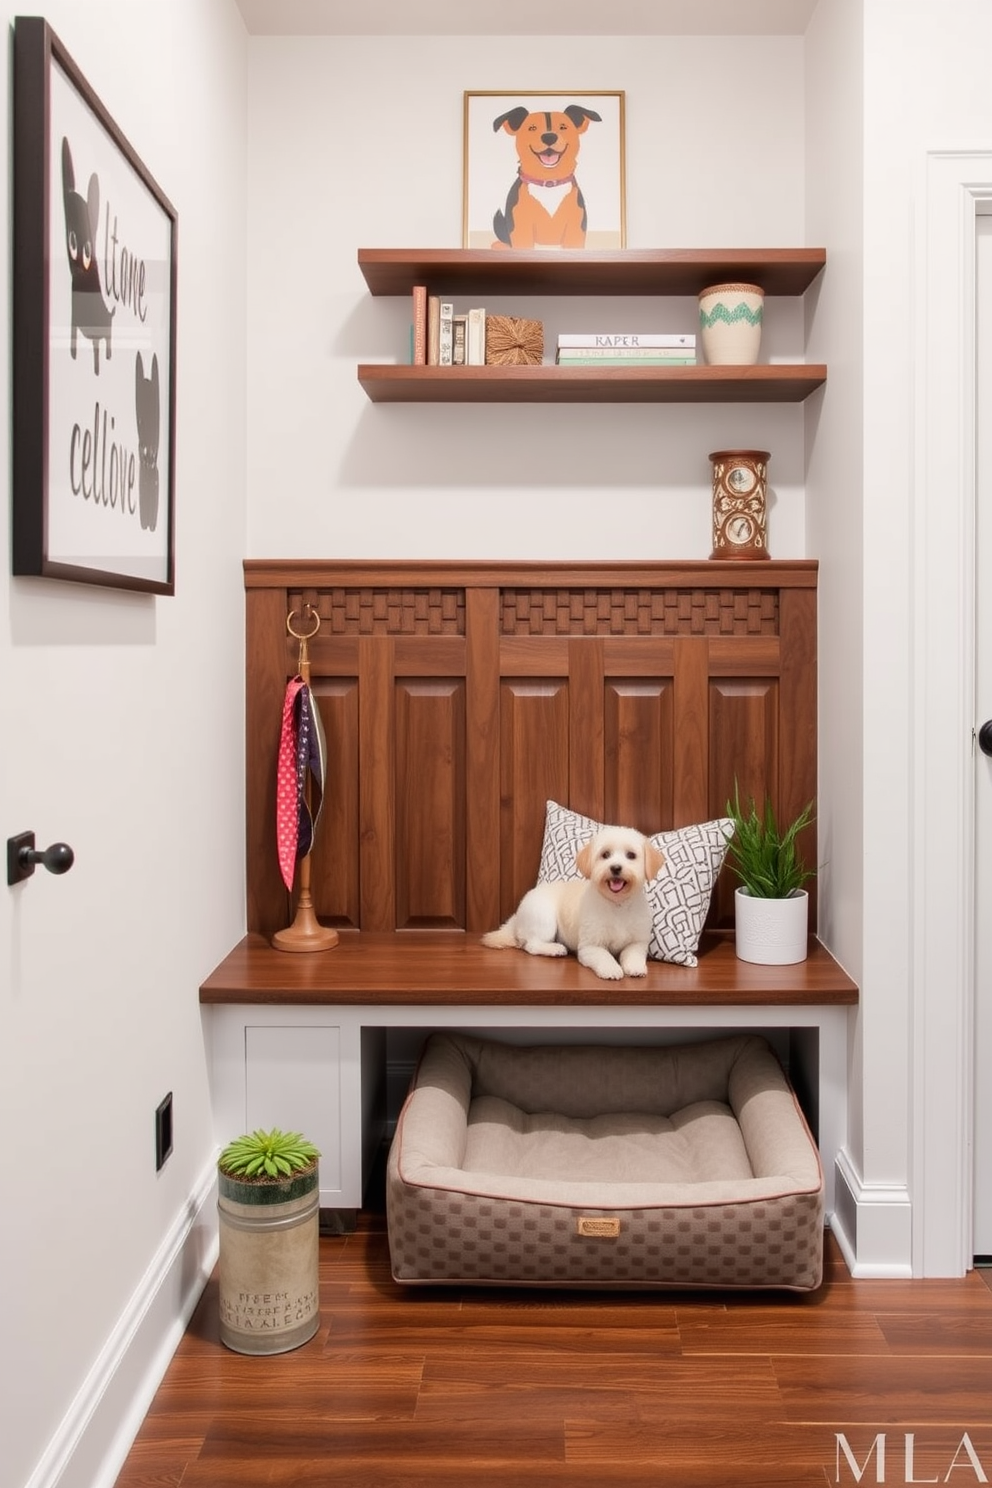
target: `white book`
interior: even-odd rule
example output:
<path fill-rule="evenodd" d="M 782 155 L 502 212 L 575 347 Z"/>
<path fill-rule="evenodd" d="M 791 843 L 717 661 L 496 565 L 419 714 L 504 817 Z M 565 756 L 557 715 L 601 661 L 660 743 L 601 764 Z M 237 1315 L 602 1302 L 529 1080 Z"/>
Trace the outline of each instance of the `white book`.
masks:
<path fill-rule="evenodd" d="M 472 307 L 468 313 L 468 352 L 467 361 L 469 365 L 485 365 L 485 325 L 486 313 L 483 307 Z"/>
<path fill-rule="evenodd" d="M 440 301 L 439 310 L 439 352 L 438 363 L 442 366 L 451 366 L 453 361 L 453 302 Z"/>
<path fill-rule="evenodd" d="M 559 362 L 580 359 L 584 361 L 610 360 L 621 359 L 628 361 L 647 359 L 662 361 L 670 359 L 683 361 L 688 357 L 695 357 L 695 345 L 688 345 L 684 347 L 649 347 L 645 346 L 627 347 L 567 347 L 558 349 L 557 358 Z"/>
<path fill-rule="evenodd" d="M 628 332 L 624 333 L 567 333 L 558 335 L 558 348 L 600 348 L 611 349 L 687 347 L 694 348 L 696 343 L 695 333 Z"/>

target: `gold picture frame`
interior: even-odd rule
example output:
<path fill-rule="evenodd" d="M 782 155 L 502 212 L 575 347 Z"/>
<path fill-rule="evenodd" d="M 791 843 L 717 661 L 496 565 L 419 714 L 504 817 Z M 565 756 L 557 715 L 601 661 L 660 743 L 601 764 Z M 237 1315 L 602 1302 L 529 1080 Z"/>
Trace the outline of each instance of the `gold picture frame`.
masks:
<path fill-rule="evenodd" d="M 608 251 L 626 247 L 624 126 L 625 98 L 623 91 L 564 90 L 506 92 L 493 90 L 464 93 L 463 214 L 463 248 L 538 250 L 582 249 Z"/>

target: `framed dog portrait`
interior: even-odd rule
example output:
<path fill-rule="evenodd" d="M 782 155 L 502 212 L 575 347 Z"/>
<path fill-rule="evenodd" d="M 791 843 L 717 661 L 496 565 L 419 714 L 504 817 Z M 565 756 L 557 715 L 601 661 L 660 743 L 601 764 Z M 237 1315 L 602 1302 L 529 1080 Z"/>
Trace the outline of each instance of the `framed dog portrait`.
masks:
<path fill-rule="evenodd" d="M 464 94 L 463 247 L 476 249 L 561 250 L 613 250 L 625 247 L 624 93 L 595 91 L 522 93 L 486 92 Z"/>
<path fill-rule="evenodd" d="M 177 214 L 43 18 L 16 17 L 13 54 L 13 572 L 173 595 L 174 591 Z"/>

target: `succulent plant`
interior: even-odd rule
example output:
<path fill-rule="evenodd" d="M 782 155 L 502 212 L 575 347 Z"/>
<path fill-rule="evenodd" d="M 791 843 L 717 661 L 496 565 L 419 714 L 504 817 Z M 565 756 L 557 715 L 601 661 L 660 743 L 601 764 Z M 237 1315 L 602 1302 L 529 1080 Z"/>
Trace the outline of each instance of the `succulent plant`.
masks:
<path fill-rule="evenodd" d="M 259 1130 L 240 1136 L 225 1147 L 218 1160 L 219 1169 L 230 1176 L 241 1178 L 277 1179 L 290 1176 L 312 1167 L 320 1156 L 318 1149 L 299 1132 L 284 1132 L 276 1127 L 268 1131 Z"/>

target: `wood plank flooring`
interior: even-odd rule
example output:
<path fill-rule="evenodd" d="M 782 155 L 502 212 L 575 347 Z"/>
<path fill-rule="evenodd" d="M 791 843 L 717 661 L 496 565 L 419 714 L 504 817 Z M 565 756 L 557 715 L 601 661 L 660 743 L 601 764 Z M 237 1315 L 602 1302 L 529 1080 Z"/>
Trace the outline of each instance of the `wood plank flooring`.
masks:
<path fill-rule="evenodd" d="M 814 1295 L 642 1294 L 471 1289 L 403 1289 L 392 1282 L 382 1206 L 374 1203 L 354 1234 L 321 1238 L 321 1326 L 314 1340 L 294 1352 L 270 1358 L 244 1357 L 218 1342 L 216 1276 L 208 1286 L 117 1481 L 117 1488 L 249 1488 L 259 1485 L 398 1488 L 537 1485 L 566 1488 L 807 1488 L 811 1485 L 992 1482 L 992 1287 L 988 1270 L 953 1281 L 853 1281 L 831 1236 L 826 1237 L 824 1286 Z"/>

